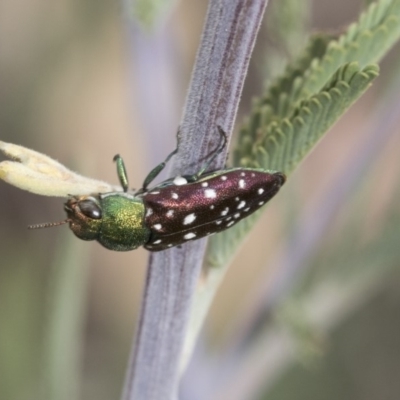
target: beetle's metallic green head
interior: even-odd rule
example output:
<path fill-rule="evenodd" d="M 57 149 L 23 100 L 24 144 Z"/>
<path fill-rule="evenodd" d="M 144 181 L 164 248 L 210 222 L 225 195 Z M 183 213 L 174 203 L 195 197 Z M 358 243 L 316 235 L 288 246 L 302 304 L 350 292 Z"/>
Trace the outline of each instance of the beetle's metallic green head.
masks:
<path fill-rule="evenodd" d="M 64 208 L 67 213 L 70 227 L 74 234 L 79 238 L 85 240 L 96 240 L 105 247 L 112 250 L 123 251 L 132 250 L 144 244 L 148 241 L 150 235 L 150 231 L 144 224 L 144 205 L 141 200 L 124 193 L 113 192 L 111 193 L 87 196 L 73 197 L 67 201 Z"/>

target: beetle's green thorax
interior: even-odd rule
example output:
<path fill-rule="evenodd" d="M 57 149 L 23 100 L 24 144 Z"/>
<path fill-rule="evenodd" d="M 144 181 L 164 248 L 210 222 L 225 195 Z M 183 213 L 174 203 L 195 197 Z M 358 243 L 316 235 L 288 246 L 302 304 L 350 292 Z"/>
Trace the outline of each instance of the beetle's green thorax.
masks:
<path fill-rule="evenodd" d="M 123 251 L 132 250 L 142 245 L 148 241 L 150 234 L 150 230 L 144 226 L 144 217 L 145 211 L 143 202 L 139 199 L 124 193 L 108 193 L 95 196 L 83 196 L 69 199 L 65 205 L 65 209 L 67 213 L 71 229 L 78 238 L 85 240 L 97 240 L 106 248 L 119 251 Z"/>
<path fill-rule="evenodd" d="M 150 230 L 144 224 L 145 207 L 141 200 L 121 193 L 100 195 L 103 214 L 101 232 L 98 241 L 107 248 L 122 251 L 133 250 L 147 242 L 150 236 Z"/>

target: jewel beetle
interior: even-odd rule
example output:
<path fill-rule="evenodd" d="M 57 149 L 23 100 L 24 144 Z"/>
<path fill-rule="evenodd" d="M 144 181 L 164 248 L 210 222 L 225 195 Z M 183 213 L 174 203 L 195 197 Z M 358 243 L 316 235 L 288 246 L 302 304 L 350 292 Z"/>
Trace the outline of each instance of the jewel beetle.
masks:
<path fill-rule="evenodd" d="M 77 237 L 84 240 L 95 240 L 108 249 L 119 251 L 127 251 L 143 246 L 150 251 L 159 251 L 226 230 L 259 209 L 275 195 L 286 180 L 284 173 L 251 168 L 233 168 L 207 172 L 208 168 L 227 143 L 226 134 L 218 127 L 222 139 L 216 150 L 209 154 L 205 164 L 196 175 L 179 176 L 165 180 L 151 189 L 147 187 L 161 171 L 169 160 L 177 152 L 177 148 L 160 164 L 151 171 L 146 178 L 141 189 L 135 192 L 129 192 L 127 174 L 122 158 L 118 155 L 113 158 L 117 165 L 117 174 L 124 192 L 114 192 L 94 194 L 87 196 L 74 196 L 68 199 L 64 206 L 70 228 Z"/>

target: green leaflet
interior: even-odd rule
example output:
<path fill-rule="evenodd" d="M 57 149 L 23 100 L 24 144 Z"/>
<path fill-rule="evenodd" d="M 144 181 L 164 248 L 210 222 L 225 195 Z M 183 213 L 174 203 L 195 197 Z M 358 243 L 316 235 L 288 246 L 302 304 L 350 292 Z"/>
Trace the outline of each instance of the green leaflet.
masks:
<path fill-rule="evenodd" d="M 378 75 L 378 66 L 372 65 L 360 70 L 357 63 L 350 63 L 340 68 L 320 92 L 301 102 L 290 118 L 285 118 L 279 122 L 273 122 L 265 127 L 260 126 L 258 137 L 251 147 L 251 155 L 238 160 L 239 165 L 243 165 L 281 171 L 288 174 L 295 168 L 308 153 L 322 136 L 361 95 L 370 85 L 372 80 Z M 209 260 L 212 265 L 221 265 L 230 255 L 251 228 L 258 216 L 257 212 L 228 231 L 222 233 L 210 239 L 209 252 Z M 259 120 L 262 120 L 261 110 Z M 239 151 L 235 154 L 237 158 Z"/>
<path fill-rule="evenodd" d="M 275 80 L 269 87 L 264 96 L 254 101 L 252 113 L 240 131 L 238 144 L 233 157 L 235 166 L 249 166 L 281 171 L 289 175 L 311 150 L 322 136 L 361 95 L 369 86 L 380 70 L 376 65 L 367 65 L 380 60 L 400 36 L 400 0 L 381 0 L 370 5 L 357 22 L 349 26 L 346 32 L 336 40 L 321 35 L 313 37 L 301 56 L 287 67 L 282 77 Z M 214 266 L 221 266 L 227 263 L 258 217 L 257 212 L 231 229 L 211 238 L 209 242 L 208 263 Z"/>
<path fill-rule="evenodd" d="M 333 74 L 344 64 L 357 61 L 362 69 L 368 64 L 377 62 L 381 59 L 397 40 L 400 34 L 400 0 L 382 0 L 374 3 L 360 16 L 359 21 L 350 25 L 346 31 L 337 39 L 324 35 L 317 35 L 312 38 L 303 53 L 298 59 L 287 66 L 283 75 L 270 85 L 266 93 L 257 101 L 258 105 L 270 108 L 269 120 L 282 118 L 289 115 L 298 104 L 298 102 L 320 91 Z"/>

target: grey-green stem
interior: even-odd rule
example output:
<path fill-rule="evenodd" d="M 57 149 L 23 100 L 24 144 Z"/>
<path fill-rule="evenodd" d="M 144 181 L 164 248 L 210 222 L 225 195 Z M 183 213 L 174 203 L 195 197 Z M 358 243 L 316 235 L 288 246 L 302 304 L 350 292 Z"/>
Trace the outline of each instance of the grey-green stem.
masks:
<path fill-rule="evenodd" d="M 216 128 L 219 124 L 229 135 L 231 134 L 250 57 L 267 2 L 267 0 L 211 0 L 209 6 L 204 29 L 193 73 L 181 126 L 180 149 L 174 161 L 171 175 L 195 173 L 203 162 L 205 156 L 218 144 L 219 136 Z M 181 356 L 184 343 L 192 298 L 200 272 L 206 243 L 205 239 L 186 244 L 181 248 L 176 248 L 151 255 L 147 276 L 141 314 L 135 344 L 130 357 L 122 400 L 168 400 L 176 398 L 179 381 Z M 224 166 L 227 150 L 226 148 L 216 160 L 212 168 L 216 169 Z"/>

